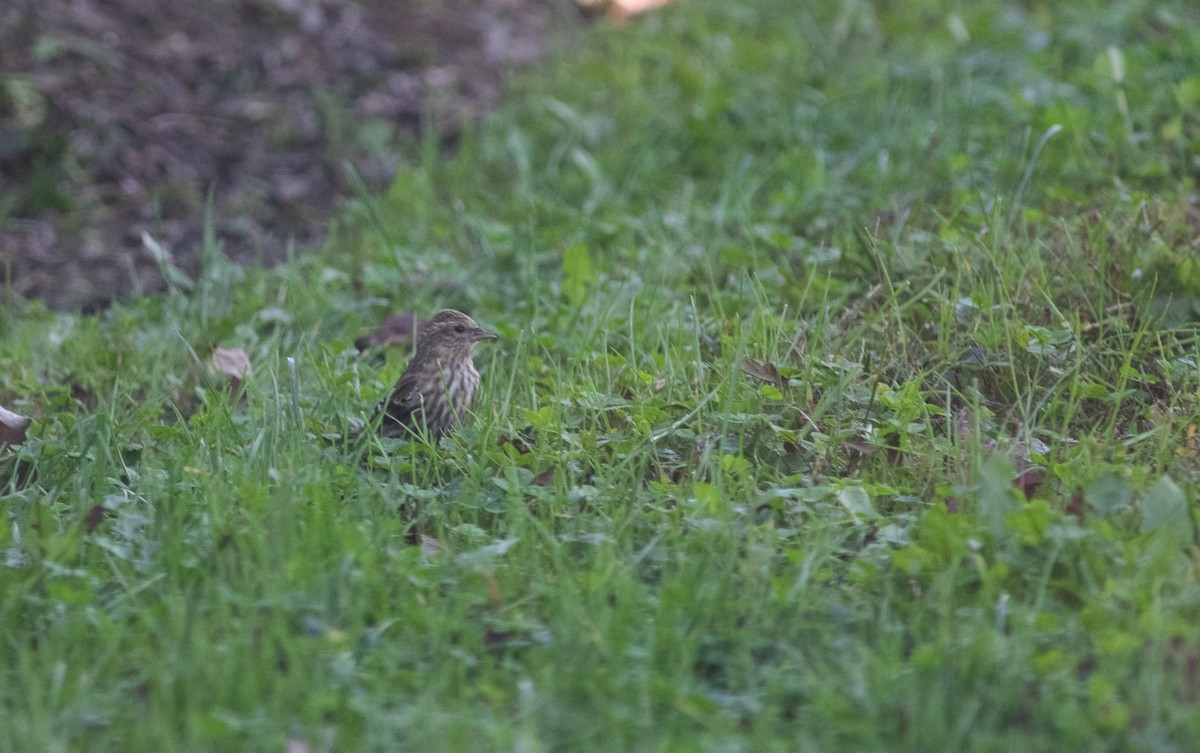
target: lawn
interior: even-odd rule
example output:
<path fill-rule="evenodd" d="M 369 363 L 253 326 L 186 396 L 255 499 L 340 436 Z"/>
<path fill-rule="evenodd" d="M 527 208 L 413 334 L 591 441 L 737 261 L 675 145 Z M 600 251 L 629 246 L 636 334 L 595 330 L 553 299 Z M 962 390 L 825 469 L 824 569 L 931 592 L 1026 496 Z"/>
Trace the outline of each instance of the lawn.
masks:
<path fill-rule="evenodd" d="M 0 451 L 0 753 L 11 751 L 1188 751 L 1200 737 L 1200 433 L 1200 8 L 1187 1 L 684 0 L 660 13 L 563 37 L 552 59 L 512 81 L 507 104 L 447 150 L 417 145 L 386 195 L 364 195 L 335 222 L 327 246 L 269 271 L 232 266 L 208 238 L 203 271 L 191 276 L 161 257 L 171 292 L 82 317 L 12 300 L 0 306 L 0 404 L 36 419 L 26 443 Z M 394 309 L 428 314 L 444 305 L 463 309 L 504 338 L 479 348 L 484 390 L 469 426 L 440 444 L 341 438 L 384 396 L 407 359 L 399 349 L 360 355 L 351 343 Z M 214 347 L 244 349 L 254 369 L 236 388 L 202 368 Z"/>

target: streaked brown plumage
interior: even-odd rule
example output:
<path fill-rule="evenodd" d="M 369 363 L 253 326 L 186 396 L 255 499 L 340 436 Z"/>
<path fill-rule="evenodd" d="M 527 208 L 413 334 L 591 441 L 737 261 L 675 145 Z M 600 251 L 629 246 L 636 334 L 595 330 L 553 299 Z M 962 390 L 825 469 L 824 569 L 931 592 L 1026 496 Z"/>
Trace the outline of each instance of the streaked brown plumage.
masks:
<path fill-rule="evenodd" d="M 454 429 L 461 421 L 468 408 L 479 385 L 480 378 L 472 360 L 474 345 L 481 340 L 495 338 L 495 334 L 481 328 L 468 316 L 456 310 L 444 309 L 422 324 L 419 330 L 416 351 L 407 367 L 376 414 L 382 437 L 408 437 L 425 434 L 434 440 Z"/>

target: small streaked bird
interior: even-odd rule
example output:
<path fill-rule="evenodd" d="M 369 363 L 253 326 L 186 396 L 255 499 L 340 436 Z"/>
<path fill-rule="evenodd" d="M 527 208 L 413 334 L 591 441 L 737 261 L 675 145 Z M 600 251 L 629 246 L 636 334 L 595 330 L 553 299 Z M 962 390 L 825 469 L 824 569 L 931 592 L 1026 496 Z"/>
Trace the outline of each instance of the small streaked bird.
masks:
<path fill-rule="evenodd" d="M 443 309 L 419 327 L 415 354 L 393 388 L 387 400 L 380 405 L 375 417 L 381 435 L 387 437 L 409 437 L 426 435 L 434 440 L 451 431 L 460 423 L 469 407 L 480 382 L 480 377 L 473 363 L 473 352 L 476 342 L 496 338 L 495 334 L 481 328 L 467 315 L 452 309 Z"/>

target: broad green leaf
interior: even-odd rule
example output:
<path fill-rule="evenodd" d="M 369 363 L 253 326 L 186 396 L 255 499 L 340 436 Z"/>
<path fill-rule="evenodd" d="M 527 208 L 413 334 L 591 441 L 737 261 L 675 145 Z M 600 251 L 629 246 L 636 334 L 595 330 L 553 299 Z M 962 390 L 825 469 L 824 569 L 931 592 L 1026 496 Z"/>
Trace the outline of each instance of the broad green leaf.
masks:
<path fill-rule="evenodd" d="M 855 522 L 861 522 L 860 518 L 871 519 L 879 517 L 866 490 L 859 486 L 850 486 L 837 490 L 837 500 L 847 511 Z"/>
<path fill-rule="evenodd" d="M 1105 516 L 1115 511 L 1128 508 L 1132 501 L 1133 492 L 1129 484 L 1123 479 L 1109 471 L 1098 477 L 1087 486 L 1084 491 L 1085 502 L 1097 512 Z"/>
<path fill-rule="evenodd" d="M 566 249 L 563 254 L 562 271 L 563 277 L 562 290 L 563 294 L 569 302 L 576 305 L 582 302 L 587 292 L 588 287 L 596 278 L 588 250 L 583 244 L 577 243 Z"/>
<path fill-rule="evenodd" d="M 1200 103 L 1200 77 L 1194 77 L 1185 79 L 1175 86 L 1175 95 L 1178 102 L 1183 109 L 1191 109 Z"/>
<path fill-rule="evenodd" d="M 781 392 L 776 386 L 769 384 L 765 384 L 760 386 L 759 390 L 764 399 L 771 401 L 779 401 L 783 399 L 783 396 Z"/>
<path fill-rule="evenodd" d="M 456 561 L 462 565 L 476 567 L 485 565 L 504 555 L 519 541 L 518 536 L 499 540 L 471 551 L 460 554 L 456 557 Z"/>
<path fill-rule="evenodd" d="M 1035 546 L 1041 544 L 1045 539 L 1047 530 L 1055 517 L 1047 504 L 1044 500 L 1033 500 L 1010 513 L 1005 520 L 1009 530 L 1017 535 L 1023 544 Z"/>
<path fill-rule="evenodd" d="M 1143 532 L 1163 528 L 1175 530 L 1185 537 L 1192 536 L 1192 523 L 1188 508 L 1188 502 L 1185 494 L 1169 476 L 1164 475 L 1142 495 L 1140 507 L 1142 512 L 1142 523 L 1141 528 Z"/>
<path fill-rule="evenodd" d="M 64 604 L 73 606 L 92 603 L 95 595 L 94 591 L 87 583 L 75 578 L 52 580 L 46 584 L 46 592 L 51 598 Z"/>
<path fill-rule="evenodd" d="M 1002 538 L 1006 531 L 1006 519 L 1009 513 L 1019 508 L 1012 482 L 1014 471 L 1012 464 L 1000 454 L 996 454 L 981 467 L 981 476 L 978 500 L 981 521 L 996 539 Z"/>
<path fill-rule="evenodd" d="M 702 482 L 696 482 L 693 487 L 693 494 L 698 504 L 708 512 L 714 512 L 720 507 L 721 501 L 721 496 L 719 488 L 713 484 Z"/>

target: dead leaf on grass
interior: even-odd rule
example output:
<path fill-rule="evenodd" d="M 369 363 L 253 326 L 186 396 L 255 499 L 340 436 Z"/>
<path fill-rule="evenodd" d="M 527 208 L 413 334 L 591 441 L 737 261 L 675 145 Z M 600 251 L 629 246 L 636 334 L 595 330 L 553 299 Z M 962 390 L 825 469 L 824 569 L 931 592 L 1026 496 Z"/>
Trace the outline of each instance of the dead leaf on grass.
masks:
<path fill-rule="evenodd" d="M 507 644 L 516 637 L 516 632 L 508 630 L 498 630 L 489 628 L 484 631 L 483 641 L 486 646 L 494 646 Z"/>
<path fill-rule="evenodd" d="M 1026 500 L 1031 500 L 1036 493 L 1045 481 L 1046 475 L 1045 470 L 1037 467 L 1031 467 L 1017 474 L 1013 480 L 1013 486 L 1021 492 Z"/>
<path fill-rule="evenodd" d="M 246 353 L 241 349 L 215 348 L 208 362 L 208 369 L 211 374 L 228 376 L 231 392 L 237 392 L 243 380 L 252 376 L 252 369 L 250 361 Z"/>
<path fill-rule="evenodd" d="M 94 533 L 103 521 L 106 514 L 105 508 L 99 505 L 96 505 L 90 508 L 84 519 L 84 526 L 87 533 Z"/>
<path fill-rule="evenodd" d="M 860 435 L 855 435 L 846 440 L 845 445 L 848 449 L 862 456 L 870 456 L 876 451 L 876 447 L 864 436 Z"/>
<path fill-rule="evenodd" d="M 534 477 L 531 484 L 538 486 L 547 486 L 552 483 L 555 471 L 555 467 L 550 465 L 546 470 Z"/>
<path fill-rule="evenodd" d="M 772 384 L 780 388 L 784 386 L 782 378 L 777 368 L 773 365 L 768 363 L 760 362 L 752 358 L 746 357 L 740 362 L 740 369 L 745 373 L 755 378 Z"/>
<path fill-rule="evenodd" d="M 999 440 L 990 436 L 983 435 L 980 431 L 981 421 L 970 409 L 963 407 L 958 412 L 956 424 L 958 442 L 966 441 L 977 433 L 980 433 L 980 444 L 985 456 L 989 456 L 998 449 L 1006 446 L 1014 471 L 1012 485 L 1023 494 L 1026 500 L 1032 499 L 1040 489 L 1047 477 L 1046 469 L 1036 463 L 1032 456 L 1037 455 L 1046 456 L 1049 452 L 1049 446 L 1044 442 L 1036 438 L 1030 438 L 1027 442 L 1023 440 L 1003 438 Z"/>
<path fill-rule="evenodd" d="M 901 439 L 898 433 L 890 432 L 881 437 L 882 444 L 885 449 L 885 456 L 889 466 L 899 466 L 904 458 L 900 445 Z"/>
<path fill-rule="evenodd" d="M 1083 489 L 1077 488 L 1070 499 L 1065 509 L 1066 513 L 1075 517 L 1082 521 L 1085 517 Z"/>
<path fill-rule="evenodd" d="M 532 446 L 536 443 L 536 438 L 537 430 L 530 424 L 515 434 L 511 434 L 507 432 L 502 432 L 497 442 L 501 446 L 508 444 L 514 448 L 518 454 L 525 454 L 531 451 Z"/>
<path fill-rule="evenodd" d="M 1031 438 L 1028 444 L 1023 441 L 1018 441 L 1013 444 L 1011 450 L 1012 458 L 1015 474 L 1013 481 L 1014 487 L 1020 490 L 1027 500 L 1031 500 L 1047 478 L 1045 469 L 1035 464 L 1030 455 L 1034 453 L 1045 456 L 1049 451 L 1049 447 L 1039 439 Z"/>
<path fill-rule="evenodd" d="M 836 327 L 840 329 L 845 329 L 850 324 L 859 318 L 866 307 L 871 304 L 885 292 L 885 288 L 882 283 L 878 283 L 868 290 L 866 294 L 842 311 L 836 322 Z"/>
<path fill-rule="evenodd" d="M 0 447 L 11 445 L 21 445 L 25 440 L 28 427 L 31 425 L 32 419 L 18 414 L 0 406 Z"/>
<path fill-rule="evenodd" d="M 615 22 L 621 22 L 632 16 L 646 12 L 650 10 L 668 5 L 677 0 L 612 0 L 609 4 L 609 15 Z"/>

